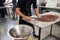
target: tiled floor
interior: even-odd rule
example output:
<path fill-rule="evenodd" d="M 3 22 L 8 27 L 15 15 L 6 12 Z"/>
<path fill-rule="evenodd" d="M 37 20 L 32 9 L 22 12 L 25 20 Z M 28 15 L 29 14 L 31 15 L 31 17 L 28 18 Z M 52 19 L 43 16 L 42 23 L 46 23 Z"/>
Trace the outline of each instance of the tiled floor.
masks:
<path fill-rule="evenodd" d="M 12 21 L 14 20 L 10 20 L 5 22 L 0 23 L 0 40 L 13 40 L 11 39 L 10 39 L 8 35 L 7 36 L 7 32 L 9 28 L 14 26 L 17 25 L 18 25 L 18 21 L 16 20 Z M 43 39 L 44 40 L 60 40 L 60 39 L 57 38 L 53 36 L 50 36 Z M 55 28 L 59 29 L 60 27 L 57 28 L 57 27 L 54 28 L 57 29 Z M 37 38 L 34 39 L 37 40 Z M 59 32 L 60 32 L 60 31 L 59 30 Z M 54 34 L 54 33 L 53 32 L 53 34 Z M 60 36 L 60 33 L 59 34 Z M 43 36 L 44 36 L 44 35 L 43 34 Z"/>

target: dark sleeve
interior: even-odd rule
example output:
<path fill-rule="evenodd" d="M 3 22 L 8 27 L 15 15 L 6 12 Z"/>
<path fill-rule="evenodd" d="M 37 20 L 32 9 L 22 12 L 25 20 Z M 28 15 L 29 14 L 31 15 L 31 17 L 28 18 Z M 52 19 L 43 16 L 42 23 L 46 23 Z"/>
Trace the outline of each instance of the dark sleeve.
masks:
<path fill-rule="evenodd" d="M 22 6 L 21 1 L 22 0 L 18 0 L 17 7 L 20 8 L 21 8 L 21 4 Z"/>
<path fill-rule="evenodd" d="M 37 3 L 36 5 L 37 1 L 38 0 L 33 0 L 33 8 L 37 8 Z"/>

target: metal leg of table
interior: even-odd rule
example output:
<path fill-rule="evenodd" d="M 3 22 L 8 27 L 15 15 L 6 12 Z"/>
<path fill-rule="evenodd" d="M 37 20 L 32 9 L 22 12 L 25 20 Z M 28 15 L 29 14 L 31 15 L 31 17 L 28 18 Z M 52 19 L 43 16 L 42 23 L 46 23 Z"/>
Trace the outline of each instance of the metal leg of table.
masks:
<path fill-rule="evenodd" d="M 39 28 L 39 35 L 38 40 L 41 40 L 41 28 Z"/>
<path fill-rule="evenodd" d="M 52 30 L 53 24 L 52 26 L 51 24 L 50 34 L 51 36 Z"/>

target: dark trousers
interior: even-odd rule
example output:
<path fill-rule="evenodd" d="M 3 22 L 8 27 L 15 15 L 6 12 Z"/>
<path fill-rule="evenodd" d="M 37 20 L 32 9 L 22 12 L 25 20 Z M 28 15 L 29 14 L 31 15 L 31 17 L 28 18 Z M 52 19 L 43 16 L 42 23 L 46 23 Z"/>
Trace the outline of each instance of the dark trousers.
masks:
<path fill-rule="evenodd" d="M 4 9 L 0 9 L 0 14 L 2 15 L 0 15 L 3 19 L 5 16 Z"/>
<path fill-rule="evenodd" d="M 7 14 L 6 8 L 0 8 L 0 16 L 1 18 L 5 18 L 5 14 Z M 0 4 L 0 7 L 4 7 L 4 5 L 2 4 Z"/>
<path fill-rule="evenodd" d="M 19 20 L 19 24 L 22 24 L 27 25 L 32 27 L 35 32 L 35 30 L 34 25 L 22 19 L 22 17 L 20 17 Z"/>

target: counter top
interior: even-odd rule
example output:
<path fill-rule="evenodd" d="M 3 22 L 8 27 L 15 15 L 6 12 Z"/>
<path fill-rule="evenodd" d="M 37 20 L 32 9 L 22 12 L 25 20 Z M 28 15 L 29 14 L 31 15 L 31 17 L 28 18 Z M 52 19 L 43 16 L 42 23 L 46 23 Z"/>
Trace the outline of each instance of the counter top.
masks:
<path fill-rule="evenodd" d="M 11 5 L 9 6 L 0 6 L 0 9 L 5 8 L 12 8 L 14 6 Z"/>
<path fill-rule="evenodd" d="M 37 7 L 48 8 L 59 9 L 60 9 L 60 7 L 49 7 L 43 6 L 39 6 Z"/>

